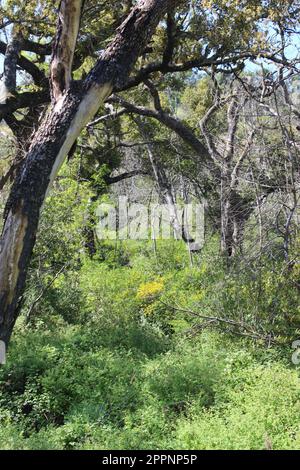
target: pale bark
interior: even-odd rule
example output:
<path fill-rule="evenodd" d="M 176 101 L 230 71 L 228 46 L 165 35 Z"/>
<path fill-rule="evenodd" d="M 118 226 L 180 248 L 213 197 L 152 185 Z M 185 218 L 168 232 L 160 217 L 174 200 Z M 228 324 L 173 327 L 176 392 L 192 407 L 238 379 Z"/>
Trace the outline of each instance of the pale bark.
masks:
<path fill-rule="evenodd" d="M 57 30 L 57 34 L 52 56 L 51 65 L 51 79 L 52 97 L 56 102 L 69 87 L 71 82 L 73 58 L 78 34 L 81 14 L 82 0 L 61 0 Z"/>

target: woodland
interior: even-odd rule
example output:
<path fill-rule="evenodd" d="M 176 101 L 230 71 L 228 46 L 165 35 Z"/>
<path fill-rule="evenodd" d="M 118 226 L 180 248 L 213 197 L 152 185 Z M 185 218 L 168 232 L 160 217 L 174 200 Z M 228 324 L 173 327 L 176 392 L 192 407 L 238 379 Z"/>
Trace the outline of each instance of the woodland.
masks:
<path fill-rule="evenodd" d="M 231 450 L 300 450 L 300 7 L 299 0 L 60 0 L 0 0 L 0 450 L 136 450 L 140 449 Z"/>

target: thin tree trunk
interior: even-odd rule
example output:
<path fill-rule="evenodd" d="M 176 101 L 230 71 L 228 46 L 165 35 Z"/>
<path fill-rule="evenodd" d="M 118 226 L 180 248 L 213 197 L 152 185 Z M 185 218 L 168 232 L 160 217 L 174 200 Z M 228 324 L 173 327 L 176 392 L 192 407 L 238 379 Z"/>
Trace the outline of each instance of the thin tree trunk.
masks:
<path fill-rule="evenodd" d="M 157 188 L 160 194 L 167 206 L 169 212 L 170 222 L 174 230 L 175 235 L 178 240 L 182 239 L 183 237 L 186 242 L 184 235 L 184 230 L 178 216 L 175 197 L 174 197 L 171 186 L 168 180 L 166 172 L 161 163 L 159 163 L 157 158 L 156 158 L 154 146 L 150 143 L 151 141 L 151 136 L 147 133 L 146 126 L 139 117 L 134 119 L 144 140 L 149 143 L 146 144 L 148 154 L 154 177 L 156 182 Z"/>
<path fill-rule="evenodd" d="M 227 187 L 224 191 L 221 192 L 221 252 L 227 255 L 229 258 L 234 256 L 238 253 L 242 253 L 242 249 L 245 227 L 246 223 L 250 216 L 253 209 L 253 201 L 242 198 L 236 191 Z"/>

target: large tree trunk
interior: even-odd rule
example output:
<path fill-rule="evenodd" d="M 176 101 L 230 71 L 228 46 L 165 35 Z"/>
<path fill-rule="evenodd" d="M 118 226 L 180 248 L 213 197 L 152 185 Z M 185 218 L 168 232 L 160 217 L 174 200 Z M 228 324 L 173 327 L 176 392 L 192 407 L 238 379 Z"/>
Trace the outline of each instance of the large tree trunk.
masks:
<path fill-rule="evenodd" d="M 79 12 L 81 3 L 76 0 L 63 0 L 61 4 L 60 21 L 53 57 L 51 78 L 52 103 L 48 113 L 34 136 L 24 163 L 17 176 L 12 188 L 6 208 L 0 251 L 0 340 L 8 343 L 18 314 L 20 299 L 23 293 L 27 271 L 35 241 L 41 209 L 45 196 L 62 163 L 82 129 L 94 116 L 100 105 L 115 87 L 119 87 L 127 81 L 131 69 L 151 37 L 161 17 L 169 8 L 175 6 L 176 0 L 142 0 L 138 2 L 122 25 L 118 28 L 115 38 L 102 55 L 98 62 L 88 75 L 84 82 L 70 82 L 70 71 L 77 30 L 79 24 L 78 15 L 74 15 L 74 8 Z M 68 24 L 72 35 L 68 44 L 63 42 L 67 32 L 61 30 L 61 24 Z M 63 53 L 64 45 L 70 49 L 68 54 Z"/>

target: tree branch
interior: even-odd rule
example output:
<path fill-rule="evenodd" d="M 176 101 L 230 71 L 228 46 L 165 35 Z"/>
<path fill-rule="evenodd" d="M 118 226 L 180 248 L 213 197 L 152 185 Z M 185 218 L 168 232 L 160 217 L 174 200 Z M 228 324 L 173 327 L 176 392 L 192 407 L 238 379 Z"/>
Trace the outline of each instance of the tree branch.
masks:
<path fill-rule="evenodd" d="M 5 104 L 8 98 L 12 96 L 16 89 L 16 76 L 18 56 L 19 56 L 21 42 L 20 41 L 20 34 L 14 34 L 10 42 L 6 48 L 4 62 L 4 70 L 1 82 L 0 89 L 0 104 Z"/>
<path fill-rule="evenodd" d="M 61 0 L 59 14 L 56 38 L 54 43 L 51 61 L 51 70 L 50 74 L 51 78 L 51 87 L 52 97 L 55 103 L 60 98 L 65 91 L 69 89 L 75 48 L 79 29 L 81 13 L 82 0 Z"/>
<path fill-rule="evenodd" d="M 140 170 L 131 170 L 133 171 L 125 172 L 124 173 L 114 176 L 106 176 L 105 179 L 106 183 L 110 185 L 113 184 L 117 183 L 126 179 L 133 178 L 131 177 L 138 176 L 147 176 L 148 174 L 148 172 Z"/>
<path fill-rule="evenodd" d="M 204 162 L 209 156 L 207 149 L 200 140 L 196 137 L 194 133 L 189 127 L 184 124 L 177 118 L 171 116 L 165 112 L 161 111 L 161 112 L 144 107 L 134 105 L 126 100 L 119 96 L 114 95 L 108 99 L 108 103 L 109 102 L 122 105 L 126 109 L 128 113 L 132 113 L 156 119 L 157 120 L 164 124 L 182 138 L 189 146 L 193 148 L 196 153 L 203 158 Z"/>
<path fill-rule="evenodd" d="M 39 86 L 44 87 L 48 85 L 48 81 L 45 76 L 44 72 L 39 69 L 36 65 L 26 58 L 21 55 L 19 55 L 17 59 L 17 65 L 23 70 L 29 74 L 33 79 L 35 84 Z M 0 53 L 4 55 L 5 55 L 7 47 L 7 46 L 4 42 L 0 40 Z"/>

